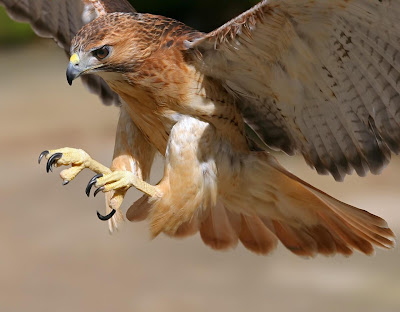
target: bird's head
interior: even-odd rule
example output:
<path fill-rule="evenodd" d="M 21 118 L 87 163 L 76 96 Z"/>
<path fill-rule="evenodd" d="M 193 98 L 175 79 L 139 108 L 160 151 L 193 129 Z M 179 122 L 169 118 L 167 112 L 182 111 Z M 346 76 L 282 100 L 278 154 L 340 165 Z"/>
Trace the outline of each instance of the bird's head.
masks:
<path fill-rule="evenodd" d="M 84 74 L 97 74 L 101 76 L 112 73 L 123 74 L 127 72 L 134 72 L 136 67 L 148 56 L 151 44 L 151 39 L 148 43 L 137 40 L 137 33 L 141 31 L 140 19 L 138 20 L 138 14 L 118 13 L 112 13 L 100 17 L 83 27 L 76 35 L 72 41 L 71 46 L 71 56 L 67 71 L 67 79 L 70 86 L 75 79 Z"/>

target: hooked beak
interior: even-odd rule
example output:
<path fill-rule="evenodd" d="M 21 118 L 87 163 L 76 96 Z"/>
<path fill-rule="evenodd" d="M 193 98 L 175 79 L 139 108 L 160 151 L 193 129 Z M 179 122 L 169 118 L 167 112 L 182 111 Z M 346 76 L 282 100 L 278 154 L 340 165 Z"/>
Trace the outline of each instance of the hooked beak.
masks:
<path fill-rule="evenodd" d="M 71 84 L 72 86 L 72 82 L 81 75 L 83 71 L 80 67 L 79 65 L 79 61 L 80 61 L 78 56 L 76 53 L 71 56 L 69 65 L 68 66 L 66 73 L 67 80 L 70 86 Z"/>

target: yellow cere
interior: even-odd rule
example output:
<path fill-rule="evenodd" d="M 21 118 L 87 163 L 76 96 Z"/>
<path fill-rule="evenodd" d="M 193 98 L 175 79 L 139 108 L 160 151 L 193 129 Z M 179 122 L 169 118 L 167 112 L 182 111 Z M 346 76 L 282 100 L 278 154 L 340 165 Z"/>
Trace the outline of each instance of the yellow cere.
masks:
<path fill-rule="evenodd" d="M 70 62 L 75 65 L 79 63 L 79 59 L 80 60 L 78 55 L 76 53 L 72 55 L 70 59 Z"/>

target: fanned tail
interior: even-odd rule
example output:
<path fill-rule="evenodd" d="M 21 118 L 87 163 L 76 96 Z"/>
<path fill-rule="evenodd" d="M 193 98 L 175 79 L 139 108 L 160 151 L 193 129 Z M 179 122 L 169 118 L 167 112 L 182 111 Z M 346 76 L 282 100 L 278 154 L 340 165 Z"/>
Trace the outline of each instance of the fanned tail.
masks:
<path fill-rule="evenodd" d="M 371 256 L 374 252 L 374 247 L 389 249 L 395 246 L 394 234 L 388 227 L 386 221 L 370 213 L 339 201 L 305 182 L 284 169 L 271 157 L 261 158 L 272 167 L 269 174 L 276 176 L 272 179 L 278 192 L 276 206 L 281 216 L 271 216 L 265 219 L 268 225 L 278 238 L 290 251 L 301 256 L 312 257 L 317 254 L 332 255 L 339 253 L 347 256 L 352 254 L 354 249 Z"/>
<path fill-rule="evenodd" d="M 227 195 L 219 196 L 216 204 L 195 214 L 191 220 L 182 223 L 174 232 L 166 232 L 169 236 L 178 237 L 185 237 L 199 232 L 204 243 L 214 249 L 219 250 L 225 250 L 235 248 L 239 241 L 249 250 L 258 254 L 268 254 L 276 248 L 278 240 L 294 254 L 305 257 L 313 257 L 319 254 L 327 256 L 338 254 L 349 256 L 356 250 L 368 255 L 372 255 L 377 247 L 387 249 L 395 247 L 394 233 L 388 228 L 386 221 L 364 210 L 359 209 L 339 201 L 303 181 L 280 166 L 274 158 L 264 153 L 250 154 L 244 163 L 241 180 L 244 183 Z M 127 218 L 132 221 L 141 221 L 151 215 L 152 203 L 148 201 L 147 196 L 143 196 L 127 211 Z"/>

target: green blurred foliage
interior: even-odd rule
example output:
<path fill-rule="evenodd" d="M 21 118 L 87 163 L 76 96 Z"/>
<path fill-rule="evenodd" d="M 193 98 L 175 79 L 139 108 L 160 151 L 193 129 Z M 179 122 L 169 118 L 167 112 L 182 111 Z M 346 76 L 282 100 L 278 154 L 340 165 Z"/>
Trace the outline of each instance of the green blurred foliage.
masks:
<path fill-rule="evenodd" d="M 3 7 L 0 7 L 0 43 L 14 44 L 19 42 L 28 40 L 34 37 L 33 31 L 31 29 L 29 25 L 22 23 L 17 23 L 11 20 L 8 16 Z"/>
<path fill-rule="evenodd" d="M 157 14 L 173 18 L 181 21 L 196 29 L 206 32 L 210 31 L 220 26 L 258 2 L 260 0 L 194 0 L 190 1 L 186 0 L 129 0 L 138 12 Z M 4 8 L 0 7 L 0 44 L 14 44 L 28 41 L 35 37 L 28 24 L 17 23 L 11 20 L 7 15 Z"/>

